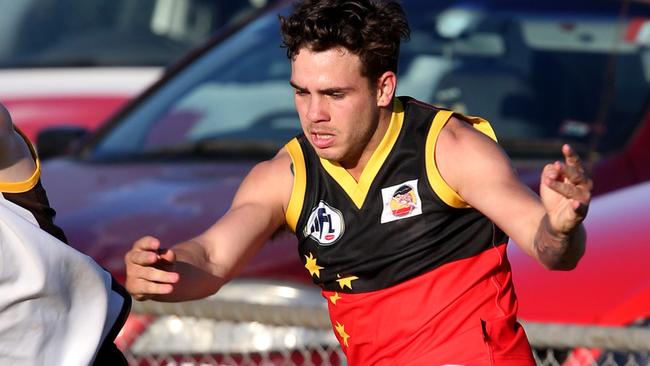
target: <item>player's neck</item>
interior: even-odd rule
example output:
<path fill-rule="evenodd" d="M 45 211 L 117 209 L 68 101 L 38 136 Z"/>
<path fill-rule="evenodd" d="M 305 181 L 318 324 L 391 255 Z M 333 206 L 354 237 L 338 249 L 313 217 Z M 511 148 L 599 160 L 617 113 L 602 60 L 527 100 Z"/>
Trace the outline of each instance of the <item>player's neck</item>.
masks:
<path fill-rule="evenodd" d="M 364 170 L 386 134 L 389 126 L 392 115 L 392 110 L 382 110 L 380 113 L 377 128 L 366 145 L 366 147 L 354 158 L 339 162 L 340 165 L 358 182 L 359 182 Z"/>

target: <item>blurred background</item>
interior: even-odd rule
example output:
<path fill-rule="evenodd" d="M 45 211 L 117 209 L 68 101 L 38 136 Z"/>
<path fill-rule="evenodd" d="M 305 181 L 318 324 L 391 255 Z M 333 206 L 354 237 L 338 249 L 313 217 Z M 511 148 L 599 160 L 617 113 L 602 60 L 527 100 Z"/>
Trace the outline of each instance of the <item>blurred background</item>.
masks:
<path fill-rule="evenodd" d="M 135 239 L 150 233 L 169 245 L 197 234 L 225 213 L 242 178 L 255 163 L 270 157 L 300 129 L 289 84 L 290 66 L 280 42 L 278 15 L 290 12 L 291 1 L 141 0 L 0 0 L 0 101 L 7 105 L 16 123 L 35 143 L 43 161 L 42 178 L 60 224 L 74 247 L 91 256 L 122 281 L 124 277 L 123 257 Z M 399 72 L 398 93 L 489 120 L 523 180 L 535 191 L 543 164 L 561 158 L 560 145 L 570 142 L 588 164 L 596 186 L 587 224 L 588 236 L 587 253 L 575 271 L 549 273 L 511 244 L 508 252 L 520 305 L 519 313 L 540 365 L 650 365 L 650 268 L 647 264 L 650 230 L 650 4 L 639 0 L 552 0 L 532 2 L 509 0 L 402 0 L 412 28 L 411 40 L 403 45 Z M 323 298 L 313 285 L 291 234 L 280 234 L 267 244 L 237 279 L 209 299 L 179 304 L 137 303 L 118 341 L 133 365 L 345 365 L 345 360 L 329 323 Z"/>
<path fill-rule="evenodd" d="M 240 22 L 272 0 L 248 0 L 226 1 L 202 0 L 117 0 L 113 1 L 91 0 L 0 0 L 0 96 L 27 135 L 34 138 L 37 131 L 54 123 L 78 126 L 94 129 L 119 107 L 158 78 L 166 67 L 228 25 Z"/>

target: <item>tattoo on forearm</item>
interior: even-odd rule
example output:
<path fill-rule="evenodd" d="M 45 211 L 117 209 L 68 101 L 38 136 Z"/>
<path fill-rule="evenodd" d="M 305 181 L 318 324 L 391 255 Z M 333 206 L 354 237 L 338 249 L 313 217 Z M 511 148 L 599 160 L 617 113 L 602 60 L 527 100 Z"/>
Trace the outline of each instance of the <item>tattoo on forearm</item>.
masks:
<path fill-rule="evenodd" d="M 551 269 L 568 270 L 574 269 L 578 262 L 585 252 L 586 234 L 584 227 L 580 224 L 568 233 L 557 233 L 551 225 L 548 215 L 546 215 L 542 218 L 535 237 L 533 245 L 539 259 L 546 267 Z"/>
<path fill-rule="evenodd" d="M 550 223 L 548 215 L 545 215 L 542 219 L 538 228 L 533 244 L 538 256 L 542 263 L 551 268 L 561 269 L 565 269 L 573 267 L 582 254 L 581 248 L 572 248 L 572 234 L 562 234 L 555 232 Z"/>
<path fill-rule="evenodd" d="M 541 221 L 536 234 L 534 242 L 536 248 L 539 253 L 544 253 L 555 250 L 564 248 L 567 242 L 566 238 L 556 234 L 552 228 L 549 219 L 548 215 L 544 215 Z"/>

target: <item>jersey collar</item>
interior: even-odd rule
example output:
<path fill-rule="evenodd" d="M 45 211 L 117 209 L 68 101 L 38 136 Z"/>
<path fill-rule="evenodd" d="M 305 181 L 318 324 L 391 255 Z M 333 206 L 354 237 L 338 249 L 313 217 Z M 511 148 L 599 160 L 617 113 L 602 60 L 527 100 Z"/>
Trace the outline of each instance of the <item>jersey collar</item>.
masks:
<path fill-rule="evenodd" d="M 385 134 L 377 148 L 373 153 L 367 165 L 365 166 L 358 182 L 354 179 L 346 169 L 336 162 L 321 158 L 320 159 L 321 164 L 328 173 L 343 189 L 359 209 L 362 207 L 371 185 L 374 179 L 387 158 L 395 143 L 398 137 L 402 127 L 404 118 L 404 111 L 403 106 L 398 98 L 394 98 L 393 105 L 393 111 L 389 125 Z"/>

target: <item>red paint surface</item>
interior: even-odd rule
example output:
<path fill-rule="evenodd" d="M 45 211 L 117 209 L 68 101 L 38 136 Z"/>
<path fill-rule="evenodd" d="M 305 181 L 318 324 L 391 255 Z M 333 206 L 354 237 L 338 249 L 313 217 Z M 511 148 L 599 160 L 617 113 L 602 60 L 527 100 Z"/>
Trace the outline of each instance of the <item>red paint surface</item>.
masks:
<path fill-rule="evenodd" d="M 39 131 L 46 127 L 66 125 L 83 127 L 89 130 L 95 129 L 129 99 L 125 96 L 72 96 L 70 97 L 50 97 L 8 98 L 1 100 L 11 113 L 14 122 L 32 141 L 36 141 L 36 137 Z"/>

